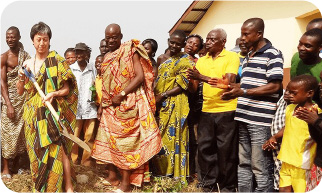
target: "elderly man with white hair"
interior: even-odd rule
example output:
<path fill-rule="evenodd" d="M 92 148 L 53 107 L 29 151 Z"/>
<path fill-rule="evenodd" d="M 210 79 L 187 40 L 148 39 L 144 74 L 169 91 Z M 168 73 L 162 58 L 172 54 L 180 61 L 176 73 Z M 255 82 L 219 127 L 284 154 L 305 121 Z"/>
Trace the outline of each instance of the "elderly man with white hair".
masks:
<path fill-rule="evenodd" d="M 235 83 L 236 76 L 239 66 L 239 59 L 236 53 L 226 50 L 225 46 L 227 35 L 223 29 L 214 29 L 209 32 L 206 39 L 206 43 L 207 55 L 199 59 L 196 65 L 196 69 L 189 69 L 187 73 L 189 78 L 195 80 L 195 84 L 201 81 L 205 83 L 203 87 L 203 95 L 204 99 L 203 103 L 202 112 L 198 128 L 198 160 L 200 167 L 200 171 L 198 175 L 200 181 L 199 185 L 206 191 L 218 191 L 218 187 L 222 191 L 235 191 L 237 184 L 238 144 L 237 129 L 234 117 L 237 104 L 237 99 L 227 100 L 221 100 L 221 94 L 228 88 L 228 84 Z"/>

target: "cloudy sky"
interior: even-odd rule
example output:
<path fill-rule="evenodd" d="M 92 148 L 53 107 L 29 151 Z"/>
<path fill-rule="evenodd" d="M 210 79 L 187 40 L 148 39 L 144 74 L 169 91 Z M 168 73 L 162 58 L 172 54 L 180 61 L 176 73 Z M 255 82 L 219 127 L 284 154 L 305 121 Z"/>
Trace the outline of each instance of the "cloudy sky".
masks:
<path fill-rule="evenodd" d="M 68 47 L 74 47 L 76 43 L 83 42 L 92 48 L 92 61 L 99 53 L 99 41 L 105 37 L 104 31 L 107 25 L 111 23 L 117 23 L 121 26 L 123 35 L 123 41 L 127 41 L 131 39 L 138 39 L 142 41 L 148 38 L 154 38 L 159 44 L 159 48 L 156 56 L 162 54 L 167 46 L 168 32 L 177 21 L 192 2 L 193 1 L 110 1 L 11 1 L 5 3 L 1 0 L 1 54 L 8 49 L 5 39 L 5 32 L 11 26 L 17 26 L 20 30 L 22 36 L 21 41 L 24 45 L 25 49 L 32 57 L 36 54 L 30 38 L 30 28 L 41 20 L 50 26 L 53 34 L 51 41 L 51 49 L 57 51 L 61 56 Z"/>

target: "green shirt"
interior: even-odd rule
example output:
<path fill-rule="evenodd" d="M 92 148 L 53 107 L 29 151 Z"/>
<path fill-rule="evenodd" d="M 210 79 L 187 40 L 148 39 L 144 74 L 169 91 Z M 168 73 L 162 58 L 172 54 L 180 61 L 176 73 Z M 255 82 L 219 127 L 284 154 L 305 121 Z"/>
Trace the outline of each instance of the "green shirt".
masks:
<path fill-rule="evenodd" d="M 291 63 L 291 68 L 290 72 L 291 78 L 292 78 L 299 75 L 305 74 L 314 76 L 317 80 L 319 82 L 321 82 L 320 75 L 320 74 L 322 70 L 322 60 L 317 64 L 312 65 L 308 65 L 304 64 L 302 60 L 299 58 L 299 54 L 297 51 L 292 58 Z"/>

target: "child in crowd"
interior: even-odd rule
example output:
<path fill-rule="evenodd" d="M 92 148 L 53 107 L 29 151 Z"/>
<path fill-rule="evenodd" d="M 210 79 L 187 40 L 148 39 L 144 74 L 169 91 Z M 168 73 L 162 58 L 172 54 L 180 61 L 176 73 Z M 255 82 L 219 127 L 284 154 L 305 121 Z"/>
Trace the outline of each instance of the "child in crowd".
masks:
<path fill-rule="evenodd" d="M 102 55 L 98 55 L 96 58 L 95 63 L 95 67 L 97 71 L 97 75 L 95 81 L 96 95 L 96 99 L 95 101 L 97 106 L 99 106 L 101 102 L 102 94 L 102 84 L 101 67 L 102 62 L 103 64 L 104 56 Z"/>
<path fill-rule="evenodd" d="M 310 111 L 306 108 L 303 108 L 297 112 L 297 116 L 298 118 L 303 120 L 309 124 L 309 131 L 311 136 L 313 140 L 317 143 L 316 156 L 314 160 L 314 164 L 311 170 L 310 175 L 308 179 L 306 187 L 306 191 L 310 191 L 317 187 L 322 177 L 322 114 L 318 114 L 314 111 Z M 319 99 L 321 103 L 322 100 L 321 92 L 322 84 L 322 83 L 320 83 L 320 94 Z M 320 74 L 321 80 L 322 78 L 322 71 Z"/>
<path fill-rule="evenodd" d="M 284 129 L 285 125 L 285 114 L 287 105 L 291 104 L 290 101 L 289 94 L 288 90 L 287 92 L 285 91 L 283 95 L 279 100 L 277 104 L 277 109 L 272 121 L 271 132 L 272 137 L 263 144 L 262 148 L 269 151 L 272 150 L 273 157 L 274 163 L 274 187 L 275 191 L 279 191 L 279 183 L 280 177 L 279 175 L 282 163 L 277 157 L 280 150 L 280 145 L 282 138 L 277 135 L 281 135 L 282 134 L 278 132 L 283 129 Z"/>
<path fill-rule="evenodd" d="M 156 52 L 158 48 L 158 46 L 157 42 L 153 39 L 147 39 L 143 41 L 142 44 L 146 50 L 149 57 L 151 61 L 153 68 L 153 72 L 155 79 L 156 77 L 158 72 L 157 71 L 157 67 L 158 69 L 155 59 L 152 57 L 154 57 Z"/>
<path fill-rule="evenodd" d="M 76 54 L 74 48 L 69 48 L 65 51 L 64 56 L 68 64 L 71 65 L 75 63 L 76 61 Z"/>
<path fill-rule="evenodd" d="M 301 76 L 294 77 L 287 86 L 286 90 L 286 94 L 289 98 L 289 102 L 293 103 L 287 106 L 285 114 L 285 128 L 280 130 L 274 137 L 277 140 L 269 142 L 268 148 L 274 149 L 276 142 L 279 138 L 283 137 L 280 153 L 279 153 L 277 158 L 283 162 L 280 172 L 280 185 L 279 192 L 304 192 L 306 189 L 306 183 L 308 174 L 312 166 L 316 151 L 316 144 L 312 139 L 309 132 L 308 123 L 302 120 L 297 117 L 301 110 L 302 109 L 306 109 L 310 111 L 321 112 L 321 109 L 317 108 L 317 107 L 312 100 L 312 98 L 318 86 L 318 82 L 313 76 L 307 75 L 299 75 Z"/>

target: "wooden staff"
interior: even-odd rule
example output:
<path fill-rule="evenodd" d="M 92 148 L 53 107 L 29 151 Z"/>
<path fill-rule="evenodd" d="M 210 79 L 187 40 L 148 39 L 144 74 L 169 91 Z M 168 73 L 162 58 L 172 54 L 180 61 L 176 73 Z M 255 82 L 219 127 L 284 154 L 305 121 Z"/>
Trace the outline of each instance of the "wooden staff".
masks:
<path fill-rule="evenodd" d="M 77 137 L 69 134 L 66 128 L 59 118 L 59 116 L 50 102 L 46 101 L 45 103 L 47 107 L 50 111 L 54 117 L 58 122 L 62 128 L 62 135 L 73 141 L 76 144 L 85 150 L 89 152 L 91 152 L 91 150 L 90 148 L 85 142 L 81 140 Z M 24 67 L 22 67 L 23 70 L 25 75 L 26 75 L 33 84 L 42 98 L 46 97 L 45 96 L 44 92 L 41 89 L 34 76 L 32 72 L 28 72 L 26 68 Z"/>

